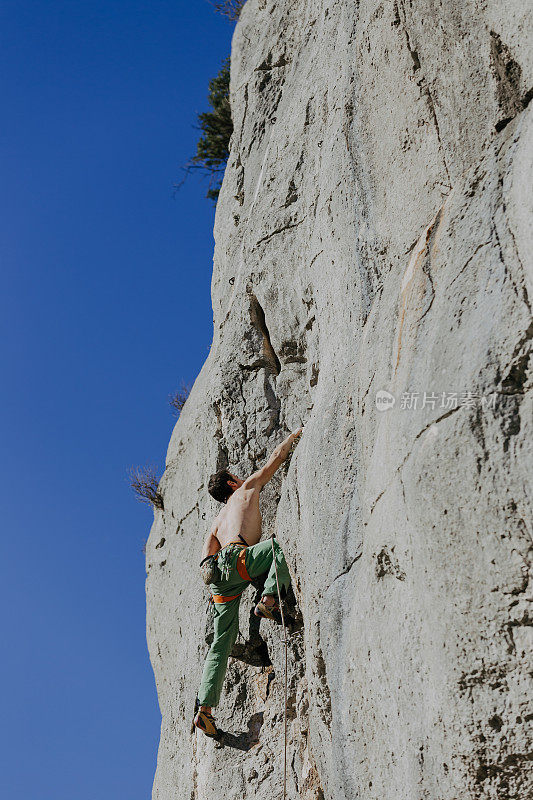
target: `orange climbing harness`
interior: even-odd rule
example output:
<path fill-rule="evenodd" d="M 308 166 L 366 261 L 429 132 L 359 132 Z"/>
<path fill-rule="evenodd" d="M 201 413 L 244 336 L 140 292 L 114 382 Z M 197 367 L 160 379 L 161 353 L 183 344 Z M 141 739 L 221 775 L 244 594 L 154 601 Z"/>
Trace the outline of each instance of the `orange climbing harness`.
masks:
<path fill-rule="evenodd" d="M 211 595 L 212 602 L 217 603 L 223 603 L 228 602 L 237 598 L 241 596 L 242 592 L 238 593 L 238 594 L 231 596 L 218 595 L 218 594 Z"/>
<path fill-rule="evenodd" d="M 242 549 L 238 556 L 236 564 L 237 571 L 239 575 L 242 579 L 247 581 L 251 581 L 251 578 L 248 573 L 245 562 L 246 549 L 246 545 L 242 545 Z"/>

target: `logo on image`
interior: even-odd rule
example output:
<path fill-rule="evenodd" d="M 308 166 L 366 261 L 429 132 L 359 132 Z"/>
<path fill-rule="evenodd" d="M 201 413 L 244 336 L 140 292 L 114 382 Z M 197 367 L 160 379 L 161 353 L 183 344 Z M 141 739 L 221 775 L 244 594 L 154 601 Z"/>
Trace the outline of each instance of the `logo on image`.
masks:
<path fill-rule="evenodd" d="M 375 401 L 376 407 L 378 411 L 384 411 L 388 410 L 394 406 L 395 402 L 395 398 L 392 394 L 385 390 L 379 390 L 376 394 Z"/>

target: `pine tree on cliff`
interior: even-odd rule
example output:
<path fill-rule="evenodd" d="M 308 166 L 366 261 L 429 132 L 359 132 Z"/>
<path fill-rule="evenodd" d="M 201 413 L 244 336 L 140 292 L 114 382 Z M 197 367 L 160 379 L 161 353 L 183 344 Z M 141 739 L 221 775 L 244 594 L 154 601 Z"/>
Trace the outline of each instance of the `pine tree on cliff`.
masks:
<path fill-rule="evenodd" d="M 229 143 L 233 130 L 229 97 L 230 72 L 229 57 L 224 62 L 218 75 L 210 80 L 208 99 L 211 110 L 198 114 L 199 127 L 202 133 L 197 145 L 196 155 L 191 159 L 185 169 L 199 168 L 209 174 L 210 180 L 207 197 L 213 200 L 217 200 L 226 164 L 229 154 Z"/>

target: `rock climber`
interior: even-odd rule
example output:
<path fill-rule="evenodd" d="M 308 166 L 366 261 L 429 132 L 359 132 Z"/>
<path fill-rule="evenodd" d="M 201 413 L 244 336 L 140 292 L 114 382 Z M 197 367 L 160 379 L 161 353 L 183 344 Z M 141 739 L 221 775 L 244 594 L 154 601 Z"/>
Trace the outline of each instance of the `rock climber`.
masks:
<path fill-rule="evenodd" d="M 217 737 L 218 733 L 211 710 L 219 701 L 229 656 L 238 634 L 240 598 L 249 581 L 267 572 L 262 599 L 253 610 L 256 616 L 280 622 L 280 610 L 272 543 L 274 547 L 280 591 L 287 590 L 290 584 L 290 575 L 283 553 L 276 540 L 261 541 L 261 516 L 259 504 L 259 493 L 288 456 L 292 446 L 303 432 L 301 427 L 277 446 L 264 466 L 245 480 L 241 479 L 225 470 L 221 470 L 209 477 L 208 492 L 224 506 L 215 519 L 203 546 L 201 566 L 203 579 L 210 587 L 214 605 L 214 638 L 206 658 L 200 687 L 196 701 L 194 725 L 208 736 Z"/>

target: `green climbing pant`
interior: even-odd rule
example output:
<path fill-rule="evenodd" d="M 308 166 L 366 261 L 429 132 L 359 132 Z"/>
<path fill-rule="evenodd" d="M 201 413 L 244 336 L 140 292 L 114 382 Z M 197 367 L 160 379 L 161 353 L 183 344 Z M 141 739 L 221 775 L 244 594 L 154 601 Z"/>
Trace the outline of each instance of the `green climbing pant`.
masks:
<path fill-rule="evenodd" d="M 214 603 L 214 638 L 206 658 L 198 698 L 200 705 L 214 706 L 218 704 L 227 667 L 228 659 L 239 632 L 239 612 L 240 598 L 249 581 L 267 572 L 263 593 L 277 597 L 276 576 L 272 548 L 272 540 L 269 539 L 247 547 L 236 544 L 228 545 L 218 552 L 217 563 L 222 576 L 220 582 L 210 585 Z M 290 582 L 290 575 L 283 553 L 275 539 L 274 546 L 280 589 L 288 589 Z"/>

